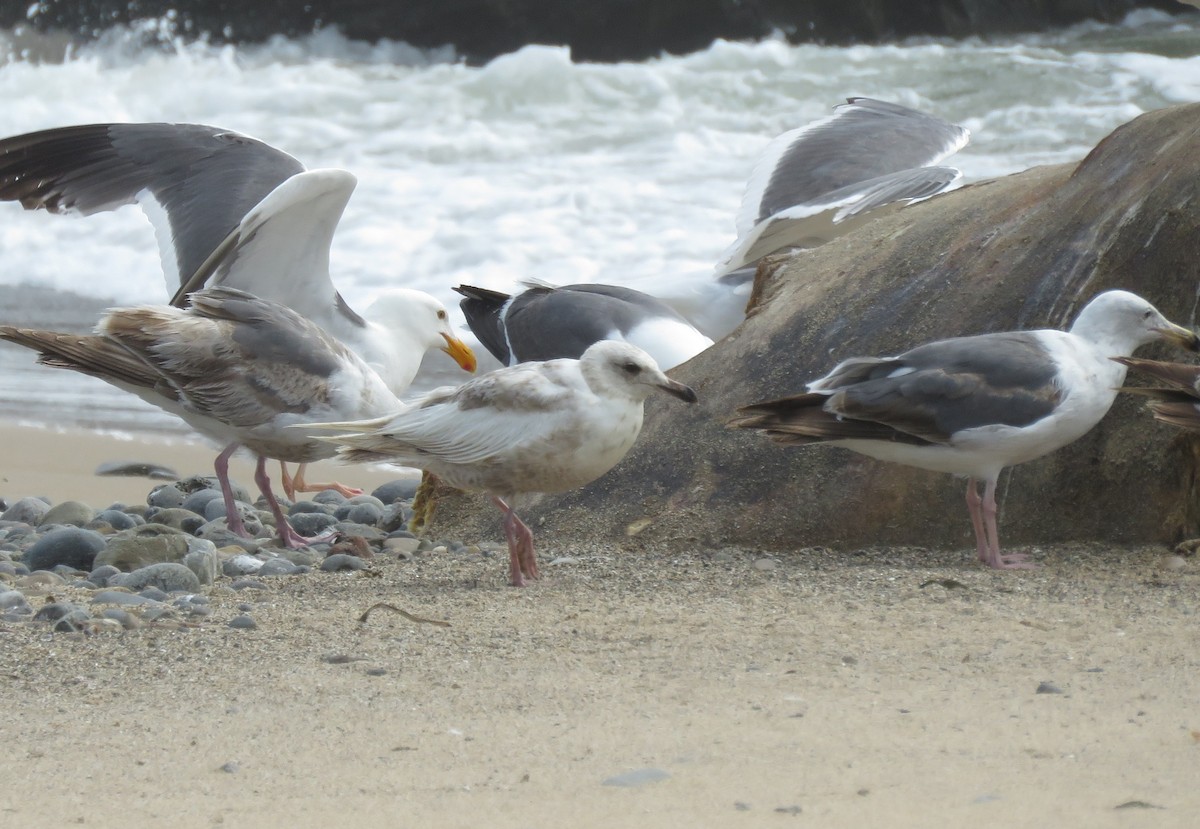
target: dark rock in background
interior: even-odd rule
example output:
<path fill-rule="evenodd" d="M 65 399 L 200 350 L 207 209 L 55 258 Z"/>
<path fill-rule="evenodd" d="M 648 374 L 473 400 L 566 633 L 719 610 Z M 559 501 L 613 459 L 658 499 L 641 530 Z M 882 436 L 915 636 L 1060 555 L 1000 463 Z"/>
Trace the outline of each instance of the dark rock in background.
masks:
<path fill-rule="evenodd" d="M 1142 294 L 1176 322 L 1195 325 L 1200 264 L 1195 252 L 1200 220 L 1200 104 L 1148 113 L 1110 134 L 1080 164 L 1044 167 L 963 188 L 867 224 L 838 240 L 761 271 L 754 314 L 729 337 L 671 373 L 699 393 L 699 405 L 682 407 L 652 396 L 647 405 L 645 429 L 629 456 L 611 472 L 582 490 L 546 498 L 521 512 L 542 542 L 620 537 L 637 531 L 641 537 L 785 549 L 819 545 L 853 548 L 882 544 L 973 547 L 961 479 L 877 461 L 831 447 L 780 447 L 761 436 L 723 426 L 739 405 L 795 392 L 847 356 L 896 353 L 932 339 L 1016 328 L 1066 327 L 1089 298 L 1106 289 L 1123 288 Z M 1139 399 L 1121 395 L 1105 420 L 1085 437 L 1055 454 L 1005 471 L 999 483 L 1001 545 L 1071 540 L 1142 541 L 1197 534 L 1193 449 L 1200 442 L 1152 420 Z M 440 535 L 498 532 L 499 517 L 481 495 L 465 499 L 444 499 L 434 520 Z M 1139 350 L 1145 356 L 1190 359 L 1161 345 Z"/>
<path fill-rule="evenodd" d="M 468 61 L 481 62 L 531 43 L 570 45 L 574 59 L 582 61 L 640 60 L 665 52 L 684 53 L 705 48 L 717 37 L 732 40 L 761 38 L 780 31 L 792 42 L 877 42 L 918 35 L 958 37 L 1035 31 L 1087 20 L 1116 21 L 1135 8 L 1148 6 L 1179 13 L 1185 8 L 1172 0 L 943 0 L 915 3 L 888 0 L 611 0 L 583 3 L 572 0 L 315 0 L 303 3 L 278 0 L 43 0 L 37 3 L 0 2 L 0 26 L 28 25 L 39 31 L 64 31 L 76 37 L 93 38 L 112 25 L 164 18 L 170 12 L 177 33 L 186 37 L 206 36 L 217 42 L 261 41 L 273 35 L 300 36 L 322 27 L 337 27 L 350 38 L 371 41 L 387 38 L 426 48 L 450 45 Z"/>

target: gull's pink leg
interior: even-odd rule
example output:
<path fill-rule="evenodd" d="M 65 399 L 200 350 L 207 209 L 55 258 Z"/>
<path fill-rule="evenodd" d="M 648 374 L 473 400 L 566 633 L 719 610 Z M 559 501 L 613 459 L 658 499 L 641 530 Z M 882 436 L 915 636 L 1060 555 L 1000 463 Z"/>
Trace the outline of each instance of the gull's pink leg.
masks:
<path fill-rule="evenodd" d="M 289 500 L 294 502 L 296 489 L 294 484 L 294 480 L 287 470 L 286 462 L 280 460 L 281 481 L 281 485 L 285 495 Z M 298 474 L 303 468 L 302 464 L 298 470 Z"/>
<path fill-rule="evenodd" d="M 276 520 L 276 528 L 280 539 L 284 545 L 292 549 L 307 547 L 311 540 L 299 535 L 290 525 L 271 489 L 270 480 L 266 470 L 266 457 L 259 456 L 255 472 L 255 481 L 267 502 L 272 513 Z"/>
<path fill-rule="evenodd" d="M 1001 556 L 998 536 L 997 517 L 997 509 L 995 498 L 998 477 L 993 477 L 986 482 L 982 505 L 982 511 L 988 536 L 989 552 L 986 562 L 989 566 L 999 569 L 1030 569 L 1035 568 L 1036 564 L 1026 561 L 1028 555 L 1024 553 L 1015 553 Z"/>
<path fill-rule="evenodd" d="M 493 503 L 504 513 L 503 527 L 510 552 L 510 583 L 517 588 L 526 586 L 525 578 L 535 579 L 539 578 L 532 533 L 511 508 L 503 500 L 496 496 L 492 496 Z"/>
<path fill-rule="evenodd" d="M 967 484 L 966 499 L 977 543 L 977 552 L 980 562 L 988 563 L 990 559 L 990 551 L 981 510 L 982 501 L 978 491 L 976 478 L 969 478 Z"/>
<path fill-rule="evenodd" d="M 296 474 L 290 480 L 292 490 L 288 492 L 286 466 L 281 461 L 284 477 L 284 487 L 289 499 L 295 501 L 295 492 L 319 492 L 330 489 L 337 491 L 345 497 L 349 498 L 364 494 L 362 489 L 347 486 L 337 482 L 325 483 L 306 483 L 305 478 L 306 464 L 298 464 Z"/>
<path fill-rule="evenodd" d="M 228 445 L 217 457 L 214 463 L 214 467 L 222 493 L 226 512 L 227 526 L 230 531 L 242 537 L 251 538 L 238 511 L 229 478 L 228 471 L 229 460 L 241 444 L 235 442 Z"/>

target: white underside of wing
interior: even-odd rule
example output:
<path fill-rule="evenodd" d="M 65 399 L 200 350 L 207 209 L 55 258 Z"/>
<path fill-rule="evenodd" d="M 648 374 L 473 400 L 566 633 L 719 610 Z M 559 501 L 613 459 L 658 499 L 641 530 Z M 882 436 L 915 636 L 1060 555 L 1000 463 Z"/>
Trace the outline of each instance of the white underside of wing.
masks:
<path fill-rule="evenodd" d="M 335 290 L 329 274 L 329 253 L 336 227 L 356 184 L 355 176 L 343 170 L 323 169 L 301 172 L 282 183 L 249 212 L 219 251 L 210 283 L 238 288 L 284 305 L 327 328 L 336 311 L 334 305 Z"/>

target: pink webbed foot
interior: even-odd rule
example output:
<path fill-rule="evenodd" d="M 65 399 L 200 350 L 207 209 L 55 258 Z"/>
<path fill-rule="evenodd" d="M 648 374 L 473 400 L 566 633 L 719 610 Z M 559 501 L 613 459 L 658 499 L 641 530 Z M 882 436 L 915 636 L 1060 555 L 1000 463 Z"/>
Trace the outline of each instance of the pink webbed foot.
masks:
<path fill-rule="evenodd" d="M 504 513 L 503 527 L 510 551 L 510 584 L 515 587 L 527 587 L 527 579 L 538 579 L 539 575 L 534 548 L 532 532 L 508 505 L 500 497 L 493 496 L 493 501 Z"/>
<path fill-rule="evenodd" d="M 362 489 L 344 485 L 338 482 L 320 483 L 308 483 L 305 479 L 306 464 L 299 464 L 294 476 L 290 475 L 287 470 L 286 463 L 281 461 L 281 484 L 287 498 L 294 503 L 297 492 L 319 492 L 327 490 L 333 490 L 348 498 L 364 494 Z"/>

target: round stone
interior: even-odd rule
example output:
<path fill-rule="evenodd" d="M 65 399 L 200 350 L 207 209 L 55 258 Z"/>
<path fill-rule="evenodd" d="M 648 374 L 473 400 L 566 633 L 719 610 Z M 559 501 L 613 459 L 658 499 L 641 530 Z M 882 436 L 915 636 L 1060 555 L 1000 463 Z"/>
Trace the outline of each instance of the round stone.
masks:
<path fill-rule="evenodd" d="M 382 484 L 370 494 L 384 504 L 391 504 L 399 500 L 411 501 L 414 497 L 420 482 L 419 479 L 410 477 L 395 480 Z"/>
<path fill-rule="evenodd" d="M 91 507 L 78 501 L 68 500 L 51 507 L 42 517 L 38 526 L 47 526 L 56 524 L 82 527 L 93 519 L 95 512 Z"/>
<path fill-rule="evenodd" d="M 106 543 L 105 537 L 94 531 L 71 526 L 66 526 L 53 529 L 43 535 L 29 548 L 24 557 L 24 563 L 32 570 L 49 570 L 61 564 L 86 572 L 92 570 L 97 554 L 105 549 Z"/>
<path fill-rule="evenodd" d="M 0 520 L 19 522 L 35 526 L 39 524 L 42 518 L 50 508 L 50 504 L 42 499 L 27 497 L 20 499 L 7 508 L 0 516 Z"/>
<path fill-rule="evenodd" d="M 360 557 L 347 554 L 334 554 L 324 559 L 319 566 L 321 570 L 327 572 L 335 572 L 356 571 L 363 570 L 366 566 L 366 562 Z"/>
<path fill-rule="evenodd" d="M 198 591 L 201 586 L 196 574 L 182 564 L 171 562 L 164 562 L 143 567 L 130 573 L 123 573 L 113 577 L 110 581 L 111 585 L 139 591 L 147 587 L 154 586 L 168 592 L 178 591 L 191 592 Z"/>

